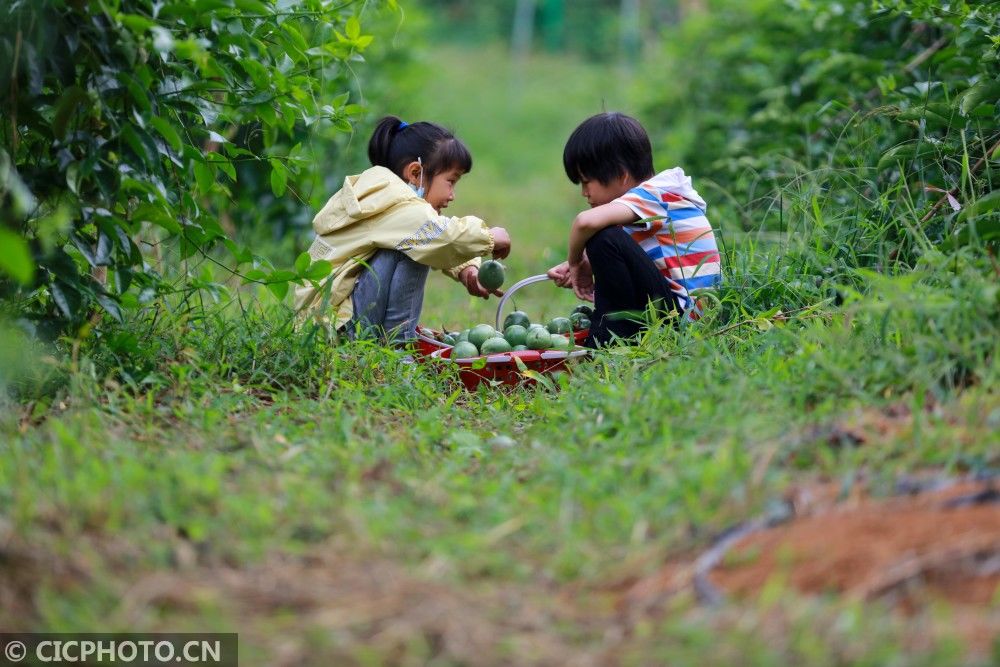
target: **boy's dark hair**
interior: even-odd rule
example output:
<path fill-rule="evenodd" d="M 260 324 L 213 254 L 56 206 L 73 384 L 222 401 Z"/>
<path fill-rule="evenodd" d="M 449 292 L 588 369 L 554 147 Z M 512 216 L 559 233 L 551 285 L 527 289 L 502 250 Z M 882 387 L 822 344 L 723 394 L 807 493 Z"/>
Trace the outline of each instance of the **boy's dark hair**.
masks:
<path fill-rule="evenodd" d="M 472 170 L 472 157 L 466 146 L 447 129 L 434 123 L 423 121 L 408 124 L 391 115 L 380 119 L 368 144 L 368 156 L 372 165 L 385 167 L 402 177 L 405 166 L 421 157 L 427 186 L 435 174 L 451 168 L 459 168 L 464 174 Z"/>
<path fill-rule="evenodd" d="M 592 116 L 584 121 L 572 132 L 564 148 L 563 159 L 566 174 L 572 183 L 579 184 L 583 179 L 594 180 L 606 185 L 626 172 L 639 181 L 647 180 L 654 175 L 651 145 L 647 133 L 636 119 L 618 112 L 606 112 Z"/>

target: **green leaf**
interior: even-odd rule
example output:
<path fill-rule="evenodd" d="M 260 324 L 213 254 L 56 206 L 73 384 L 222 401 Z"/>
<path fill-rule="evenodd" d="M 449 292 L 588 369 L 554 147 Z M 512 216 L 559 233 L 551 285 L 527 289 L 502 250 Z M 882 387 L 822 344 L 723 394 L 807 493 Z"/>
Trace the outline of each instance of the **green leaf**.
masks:
<path fill-rule="evenodd" d="M 359 20 L 354 15 L 347 20 L 345 27 L 345 31 L 348 38 L 352 40 L 357 40 L 361 32 L 361 28 Z"/>
<path fill-rule="evenodd" d="M 194 172 L 199 191 L 203 194 L 208 194 L 212 189 L 215 183 L 215 176 L 213 168 L 211 164 L 196 161 L 194 164 Z"/>
<path fill-rule="evenodd" d="M 327 260 L 318 260 L 311 264 L 302 277 L 312 280 L 320 280 L 329 275 L 332 269 L 332 263 Z"/>
<path fill-rule="evenodd" d="M 107 313 L 113 317 L 117 322 L 122 323 L 123 321 L 121 310 L 118 303 L 112 298 L 109 295 L 98 293 L 95 297 L 97 301 Z"/>
<path fill-rule="evenodd" d="M 152 141 L 148 133 L 129 125 L 124 125 L 121 129 L 120 136 L 133 151 L 148 167 L 152 167 L 156 166 L 158 160 L 155 145 Z"/>
<path fill-rule="evenodd" d="M 247 58 L 240 61 L 241 66 L 253 82 L 257 88 L 267 89 L 269 85 L 270 73 L 266 67 L 255 60 Z"/>
<path fill-rule="evenodd" d="M 289 289 L 289 285 L 288 282 L 279 282 L 277 283 L 269 283 L 265 286 L 280 300 L 283 300 L 287 294 Z"/>
<path fill-rule="evenodd" d="M 64 288 L 57 282 L 53 282 L 49 287 L 50 293 L 58 309 L 66 319 L 72 319 L 74 316 L 79 305 L 79 297 L 72 291 Z"/>
<path fill-rule="evenodd" d="M 183 143 L 180 136 L 176 130 L 167 120 L 160 116 L 154 116 L 150 119 L 150 123 L 171 147 L 178 152 L 180 151 Z"/>
<path fill-rule="evenodd" d="M 237 262 L 237 265 L 247 263 L 252 261 L 252 253 L 247 247 L 238 245 L 232 240 L 228 238 L 224 238 L 222 242 L 232 255 Z"/>
<path fill-rule="evenodd" d="M 298 29 L 290 22 L 287 21 L 281 24 L 281 28 L 298 51 L 304 54 L 309 48 L 308 44 Z"/>
<path fill-rule="evenodd" d="M 935 147 L 927 142 L 912 142 L 898 145 L 885 152 L 879 160 L 877 167 L 879 170 L 884 169 L 899 162 L 905 162 L 935 154 Z"/>
<path fill-rule="evenodd" d="M 257 14 L 268 15 L 272 13 L 271 7 L 269 7 L 259 0 L 234 0 L 234 5 L 239 9 L 245 12 Z"/>
<path fill-rule="evenodd" d="M 302 252 L 296 259 L 294 265 L 296 273 L 302 278 L 309 267 L 311 262 L 311 258 L 308 252 Z"/>
<path fill-rule="evenodd" d="M 113 244 L 111 239 L 105 232 L 101 231 L 98 236 L 97 247 L 94 254 L 94 261 L 97 266 L 109 266 L 111 262 L 111 254 L 113 250 Z"/>
<path fill-rule="evenodd" d="M 146 89 L 132 76 L 128 73 L 122 72 L 118 75 L 119 81 L 123 83 L 129 93 L 130 97 L 138 108 L 145 112 L 151 112 L 151 103 Z M 142 120 L 140 115 L 139 120 Z"/>
<path fill-rule="evenodd" d="M 292 271 L 283 269 L 272 271 L 267 278 L 268 283 L 286 282 L 297 279 L 298 275 Z"/>
<path fill-rule="evenodd" d="M 1000 190 L 996 190 L 978 199 L 972 204 L 966 207 L 960 215 L 960 219 L 965 219 L 972 218 L 995 211 L 1000 208 Z"/>
<path fill-rule="evenodd" d="M 23 286 L 31 283 L 34 277 L 35 267 L 27 241 L 21 236 L 5 229 L 0 229 L 0 268 Z"/>
<path fill-rule="evenodd" d="M 548 391 L 555 391 L 555 386 L 550 378 L 537 371 L 529 369 L 521 372 L 526 377 L 534 380 L 541 385 Z"/>
<path fill-rule="evenodd" d="M 167 211 L 161 207 L 150 204 L 141 204 L 132 215 L 132 219 L 139 222 L 148 222 L 158 226 L 173 234 L 180 234 L 182 230 L 180 223 Z"/>
<path fill-rule="evenodd" d="M 52 125 L 54 136 L 58 139 L 64 139 L 70 119 L 81 110 L 89 107 L 90 98 L 85 90 L 79 86 L 73 85 L 65 90 L 55 106 L 55 113 Z"/>
<path fill-rule="evenodd" d="M 287 187 L 287 175 L 285 166 L 279 160 L 271 159 L 270 162 L 272 169 L 270 176 L 270 181 L 272 192 L 276 197 L 280 197 L 284 195 Z"/>
<path fill-rule="evenodd" d="M 135 33 L 141 34 L 150 29 L 156 25 L 155 21 L 139 15 L 125 14 L 119 14 L 117 17 L 118 21 Z"/>
<path fill-rule="evenodd" d="M 267 274 L 264 270 L 257 268 L 248 270 L 244 274 L 244 283 L 257 282 L 263 282 L 267 278 Z"/>
<path fill-rule="evenodd" d="M 1000 98 L 1000 82 L 993 80 L 983 80 L 978 82 L 966 91 L 960 96 L 959 109 L 963 116 L 967 116 L 980 105 L 987 102 L 995 104 L 997 99 Z"/>

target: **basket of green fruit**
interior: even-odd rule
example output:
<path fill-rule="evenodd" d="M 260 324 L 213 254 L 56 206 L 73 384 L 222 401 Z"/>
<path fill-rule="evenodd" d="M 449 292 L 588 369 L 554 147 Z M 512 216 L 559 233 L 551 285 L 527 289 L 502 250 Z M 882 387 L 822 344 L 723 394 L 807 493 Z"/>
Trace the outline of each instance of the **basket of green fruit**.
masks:
<path fill-rule="evenodd" d="M 514 311 L 503 317 L 503 308 L 514 292 L 526 285 L 547 280 L 548 276 L 540 275 L 524 279 L 511 287 L 501 299 L 497 311 L 495 325 L 482 324 L 457 332 L 437 332 L 427 329 L 418 329 L 418 348 L 433 359 L 458 365 L 460 378 L 468 389 L 473 390 L 484 380 L 510 385 L 534 382 L 537 375 L 568 369 L 567 362 L 588 355 L 588 350 L 579 348 L 578 344 L 586 338 L 590 324 L 588 316 L 591 312 L 588 306 L 578 306 L 570 316 L 553 318 L 547 324 L 533 323 L 524 311 Z"/>

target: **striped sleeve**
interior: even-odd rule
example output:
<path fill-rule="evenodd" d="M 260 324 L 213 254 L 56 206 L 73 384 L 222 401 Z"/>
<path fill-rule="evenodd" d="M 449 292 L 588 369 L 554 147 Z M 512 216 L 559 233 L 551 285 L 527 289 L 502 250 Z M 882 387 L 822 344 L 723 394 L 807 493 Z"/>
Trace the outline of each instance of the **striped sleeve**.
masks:
<path fill-rule="evenodd" d="M 647 254 L 665 278 L 683 310 L 694 315 L 696 311 L 696 302 L 689 293 L 696 289 L 713 287 L 721 283 L 721 260 L 713 230 L 706 216 L 706 204 L 691 185 L 691 181 L 679 167 L 661 173 L 634 188 L 615 200 L 629 207 L 641 220 L 622 227 Z"/>

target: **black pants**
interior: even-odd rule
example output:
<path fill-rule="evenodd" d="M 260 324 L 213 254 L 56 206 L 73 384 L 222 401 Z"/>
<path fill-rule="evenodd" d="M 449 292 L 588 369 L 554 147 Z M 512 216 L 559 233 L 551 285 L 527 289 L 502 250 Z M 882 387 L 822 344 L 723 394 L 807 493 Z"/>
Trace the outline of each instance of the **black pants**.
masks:
<path fill-rule="evenodd" d="M 665 314 L 678 308 L 676 300 L 665 279 L 650 257 L 619 225 L 612 225 L 596 233 L 586 244 L 586 253 L 593 271 L 595 283 L 595 301 L 590 333 L 585 343 L 586 347 L 596 347 L 607 344 L 615 337 L 629 339 L 642 332 L 648 325 L 640 318 L 651 301 L 659 311 Z"/>

